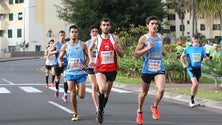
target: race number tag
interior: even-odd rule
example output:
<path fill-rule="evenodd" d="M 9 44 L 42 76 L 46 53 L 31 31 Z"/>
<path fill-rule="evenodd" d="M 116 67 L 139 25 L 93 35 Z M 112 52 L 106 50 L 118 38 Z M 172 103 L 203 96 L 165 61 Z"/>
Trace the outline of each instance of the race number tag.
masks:
<path fill-rule="evenodd" d="M 101 51 L 101 64 L 110 64 L 114 63 L 114 51 Z"/>
<path fill-rule="evenodd" d="M 192 57 L 193 62 L 200 62 L 201 60 L 201 54 L 199 53 L 194 53 L 193 52 Z"/>
<path fill-rule="evenodd" d="M 161 64 L 161 60 L 157 60 L 149 59 L 148 64 L 148 70 L 151 71 L 156 71 L 160 70 Z"/>
<path fill-rule="evenodd" d="M 69 69 L 76 70 L 81 69 L 81 63 L 80 58 L 77 58 L 73 59 L 69 59 L 68 63 Z"/>

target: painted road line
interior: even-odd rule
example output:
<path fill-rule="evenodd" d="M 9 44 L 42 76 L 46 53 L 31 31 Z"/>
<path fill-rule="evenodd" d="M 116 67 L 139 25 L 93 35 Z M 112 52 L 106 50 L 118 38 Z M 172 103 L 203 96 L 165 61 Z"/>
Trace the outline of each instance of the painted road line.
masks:
<path fill-rule="evenodd" d="M 58 103 L 52 101 L 48 101 L 49 103 L 67 112 L 71 114 L 75 113 L 71 110 L 63 106 L 58 104 Z"/>
<path fill-rule="evenodd" d="M 13 85 L 16 84 L 3 78 L 2 79 L 2 80 L 10 84 L 11 85 Z"/>
<path fill-rule="evenodd" d="M 128 91 L 116 88 L 113 88 L 110 90 L 115 92 L 122 93 L 130 93 L 132 92 Z"/>
<path fill-rule="evenodd" d="M 19 88 L 28 93 L 39 93 L 43 92 L 31 86 L 26 86 L 28 87 L 19 87 Z"/>
<path fill-rule="evenodd" d="M 11 93 L 8 89 L 4 87 L 0 87 L 0 94 Z"/>
<path fill-rule="evenodd" d="M 56 88 L 54 87 L 50 87 L 48 88 L 54 91 L 56 91 Z M 64 89 L 60 87 L 59 88 L 59 92 L 64 92 Z"/>

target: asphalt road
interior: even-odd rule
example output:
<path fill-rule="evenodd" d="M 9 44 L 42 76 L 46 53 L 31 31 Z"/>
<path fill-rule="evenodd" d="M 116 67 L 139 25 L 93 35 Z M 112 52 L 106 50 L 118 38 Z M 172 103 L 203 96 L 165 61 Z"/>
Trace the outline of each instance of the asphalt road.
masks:
<path fill-rule="evenodd" d="M 54 92 L 54 88 L 46 89 L 44 86 L 45 78 L 43 73 L 38 71 L 38 68 L 45 64 L 43 59 L 31 59 L 29 60 L 21 60 L 5 62 L 0 62 L 0 125 L 71 125 L 98 125 L 95 119 L 95 110 L 90 93 L 91 89 L 89 84 L 86 85 L 86 97 L 82 100 L 78 99 L 78 107 L 80 116 L 80 120 L 75 122 L 71 122 L 72 111 L 70 103 L 66 103 L 62 101 L 61 96 L 58 100 L 53 97 Z M 145 102 L 144 109 L 144 125 L 208 125 L 221 125 L 222 121 L 222 113 L 213 111 L 204 107 L 190 108 L 185 104 L 165 99 L 162 100 L 159 106 L 159 111 L 161 115 L 159 120 L 153 120 L 151 116 L 150 106 L 154 98 L 152 95 L 148 95 Z M 137 105 L 137 93 L 130 91 L 126 91 L 116 88 L 112 90 L 105 112 L 103 125 L 136 125 L 135 121 Z M 60 85 L 60 86 L 62 91 L 62 85 Z M 61 91 L 60 95 L 63 95 Z"/>

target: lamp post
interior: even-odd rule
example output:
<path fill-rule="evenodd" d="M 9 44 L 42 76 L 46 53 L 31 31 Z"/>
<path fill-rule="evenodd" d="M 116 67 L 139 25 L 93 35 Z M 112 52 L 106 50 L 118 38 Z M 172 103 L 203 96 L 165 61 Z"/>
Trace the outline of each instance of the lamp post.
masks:
<path fill-rule="evenodd" d="M 25 21 L 26 17 L 25 19 L 25 13 L 27 9 L 37 7 L 35 6 L 30 6 L 25 8 L 24 7 L 24 11 L 23 14 L 24 12 L 23 16 L 24 14 L 23 18 L 24 22 L 23 23 L 23 33 L 24 31 L 23 36 L 24 38 L 23 39 L 24 45 L 25 43 L 25 27 L 26 29 L 25 25 Z"/>

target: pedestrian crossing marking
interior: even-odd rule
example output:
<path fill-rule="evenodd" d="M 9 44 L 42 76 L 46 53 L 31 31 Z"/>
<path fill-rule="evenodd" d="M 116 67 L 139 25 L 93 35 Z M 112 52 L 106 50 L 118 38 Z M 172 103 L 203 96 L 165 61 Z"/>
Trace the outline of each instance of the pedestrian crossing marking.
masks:
<path fill-rule="evenodd" d="M 23 90 L 24 92 L 29 93 L 42 93 L 44 92 L 32 86 L 19 86 L 21 87 L 17 87 Z M 123 93 L 131 93 L 131 91 L 124 90 L 117 88 L 112 88 L 111 90 L 112 92 Z M 0 87 L 0 94 L 11 93 L 6 87 Z M 92 89 L 87 87 L 86 86 L 85 91 L 88 93 L 92 93 Z M 59 87 L 59 91 L 60 93 L 64 93 L 64 89 L 61 87 Z M 56 91 L 56 88 L 54 87 L 49 87 L 50 90 Z M 88 86 L 90 85 L 85 85 Z"/>
<path fill-rule="evenodd" d="M 4 87 L 0 87 L 0 94 L 12 93 L 8 90 L 8 89 Z"/>
<path fill-rule="evenodd" d="M 54 91 L 56 91 L 56 88 L 54 87 L 50 87 L 48 88 Z M 59 88 L 59 92 L 64 92 L 64 89 L 60 87 Z"/>
<path fill-rule="evenodd" d="M 19 88 L 28 93 L 39 93 L 43 92 L 31 86 L 27 86 L 25 87 L 19 87 Z"/>

